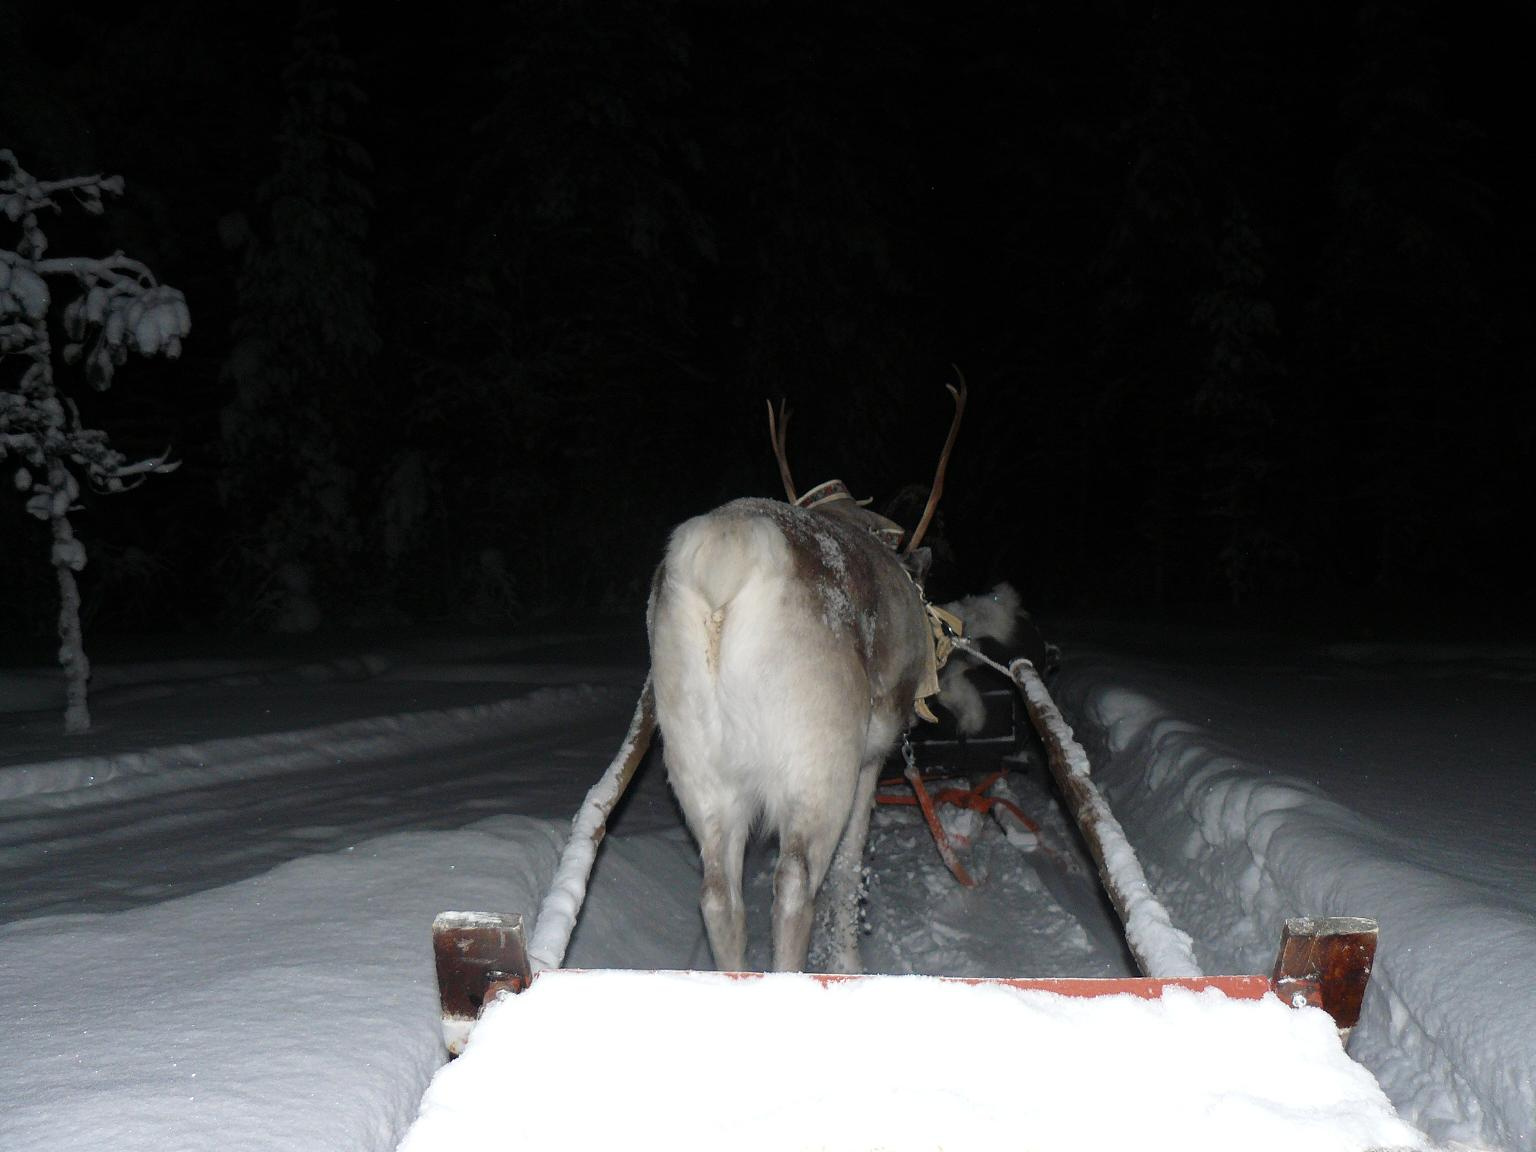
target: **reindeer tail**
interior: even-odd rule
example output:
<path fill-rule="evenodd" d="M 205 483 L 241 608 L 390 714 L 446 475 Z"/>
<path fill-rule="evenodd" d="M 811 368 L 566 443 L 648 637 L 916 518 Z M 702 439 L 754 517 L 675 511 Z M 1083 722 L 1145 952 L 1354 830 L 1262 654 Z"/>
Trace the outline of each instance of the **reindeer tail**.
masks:
<path fill-rule="evenodd" d="M 665 730 L 667 713 L 687 712 L 704 733 L 719 736 L 721 648 L 753 589 L 787 571 L 791 563 L 783 535 L 765 518 L 716 512 L 684 522 L 673 534 L 653 588 L 650 616 L 652 663 L 657 686 L 659 717 Z M 760 603 L 747 616 L 759 616 Z"/>

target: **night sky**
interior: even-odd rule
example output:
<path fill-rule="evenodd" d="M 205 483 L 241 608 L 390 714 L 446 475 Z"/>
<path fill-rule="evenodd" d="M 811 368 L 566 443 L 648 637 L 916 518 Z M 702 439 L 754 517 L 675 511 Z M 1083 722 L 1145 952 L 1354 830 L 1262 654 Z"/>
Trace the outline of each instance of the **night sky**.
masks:
<path fill-rule="evenodd" d="M 262 631 L 290 625 L 297 587 L 320 629 L 638 613 L 669 526 L 737 495 L 780 495 L 763 400 L 790 404 L 789 456 L 800 488 L 837 476 L 908 526 L 916 522 L 948 423 L 955 364 L 970 382 L 970 401 L 935 532 L 937 597 L 1009 578 L 1035 612 L 1384 630 L 1528 631 L 1534 390 L 1528 6 L 1314 0 L 1196 4 L 570 2 L 318 5 L 160 0 L 102 5 L 0 0 L 0 141 L 38 178 L 121 172 L 126 189 L 98 220 L 71 213 L 44 221 L 55 254 L 129 252 L 186 295 L 194 327 L 180 360 L 133 359 L 103 394 L 62 373 L 85 418 L 132 456 L 170 449 L 182 467 L 121 496 L 86 495 L 73 521 L 91 556 L 81 579 L 90 633 Z M 56 611 L 46 528 L 10 499 L 0 502 L 0 637 L 43 641 Z"/>

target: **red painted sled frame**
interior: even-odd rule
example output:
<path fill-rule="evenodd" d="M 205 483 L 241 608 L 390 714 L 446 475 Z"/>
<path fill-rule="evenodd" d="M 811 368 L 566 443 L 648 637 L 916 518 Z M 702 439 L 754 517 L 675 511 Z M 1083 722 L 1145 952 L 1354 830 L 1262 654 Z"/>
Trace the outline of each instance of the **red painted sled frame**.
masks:
<path fill-rule="evenodd" d="M 484 1006 L 501 994 L 523 992 L 541 970 L 560 967 L 585 891 L 595 849 L 605 835 L 607 818 L 639 766 L 654 730 L 653 698 L 648 680 L 638 703 L 629 734 L 603 778 L 593 787 L 578 816 L 539 921 L 541 937 L 547 920 L 556 925 L 548 939 L 534 940 L 537 963 L 531 963 L 521 917 L 492 913 L 446 912 L 435 919 L 433 932 L 444 1033 L 450 1053 L 457 1055 Z M 1256 1000 L 1272 992 L 1293 1007 L 1313 1006 L 1329 1012 L 1344 1039 L 1357 1022 L 1374 959 L 1378 933 L 1376 921 L 1354 917 L 1301 917 L 1286 920 L 1272 975 L 1185 975 L 1095 979 L 939 977 L 971 984 L 991 984 L 1074 997 L 1129 995 L 1155 1000 L 1168 988 L 1216 989 L 1233 999 Z M 1088 760 L 1032 665 L 1020 659 L 1005 668 L 983 658 L 1013 681 L 1046 748 L 1052 773 L 1097 865 L 1106 894 L 1126 925 L 1133 901 L 1161 912 L 1130 847 L 1088 772 Z M 1186 936 L 1173 932 L 1164 912 L 1175 957 L 1173 971 L 1199 972 Z M 1127 935 L 1127 942 L 1142 972 L 1155 968 L 1147 941 Z M 555 916 L 550 910 L 556 892 L 570 897 L 574 910 Z M 814 977 L 828 984 L 862 977 L 827 973 Z M 761 973 L 736 973 L 748 980 Z"/>
<path fill-rule="evenodd" d="M 948 982 L 1043 991 L 1074 998 L 1128 995 L 1157 1000 L 1169 987 L 1198 991 L 1214 988 L 1231 999 L 1256 1000 L 1272 992 L 1293 1007 L 1313 1006 L 1329 1012 L 1344 1039 L 1358 1020 L 1375 953 L 1378 927 L 1373 920 L 1350 917 L 1287 919 L 1272 975 L 1225 975 L 1171 978 L 993 978 L 937 977 Z M 535 978 L 528 960 L 521 916 L 453 912 L 440 915 L 434 923 L 434 944 L 445 1031 L 450 1052 L 457 1056 L 482 1009 L 500 994 L 515 994 L 528 988 Z M 809 974 L 819 982 L 828 984 L 867 978 L 848 974 Z M 728 973 L 735 979 L 761 978 L 762 972 Z"/>

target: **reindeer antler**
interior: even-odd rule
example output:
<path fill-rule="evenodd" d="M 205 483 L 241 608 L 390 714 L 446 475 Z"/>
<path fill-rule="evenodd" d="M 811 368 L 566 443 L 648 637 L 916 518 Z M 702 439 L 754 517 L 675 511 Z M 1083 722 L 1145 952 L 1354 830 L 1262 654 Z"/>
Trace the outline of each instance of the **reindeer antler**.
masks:
<path fill-rule="evenodd" d="M 921 518 L 904 550 L 904 554 L 910 554 L 918 547 L 935 512 L 943 490 L 943 483 L 948 461 L 957 437 L 967 398 L 967 386 L 962 371 L 953 364 L 960 385 L 958 391 L 953 385 L 945 384 L 954 400 L 955 412 L 938 464 L 930 495 Z"/>
<path fill-rule="evenodd" d="M 798 501 L 786 453 L 788 424 L 792 414 L 787 408 L 787 402 L 781 398 L 777 423 L 772 402 L 767 401 L 770 436 L 788 501 L 792 504 Z"/>

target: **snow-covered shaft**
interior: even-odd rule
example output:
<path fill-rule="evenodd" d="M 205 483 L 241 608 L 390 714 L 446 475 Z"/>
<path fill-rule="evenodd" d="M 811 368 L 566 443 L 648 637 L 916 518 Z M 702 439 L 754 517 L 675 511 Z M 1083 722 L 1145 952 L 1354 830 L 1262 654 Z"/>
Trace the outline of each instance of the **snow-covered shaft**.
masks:
<path fill-rule="evenodd" d="M 588 792 L 575 818 L 549 890 L 542 900 L 528 954 L 533 973 L 561 967 L 585 896 L 598 848 L 605 834 L 607 819 L 631 781 L 648 748 L 655 726 L 654 697 L 650 678 L 648 674 L 624 741 L 607 769 Z"/>
<path fill-rule="evenodd" d="M 1125 927 L 1127 943 L 1143 974 L 1153 977 L 1182 977 L 1203 975 L 1194 955 L 1190 935 L 1177 928 L 1151 889 L 1144 872 L 1122 828 L 1090 777 L 1090 762 L 1031 662 L 1019 658 L 1010 664 L 1007 671 L 1023 695 L 1032 722 L 1046 746 L 1052 772 L 1096 862 L 1106 890 Z"/>

